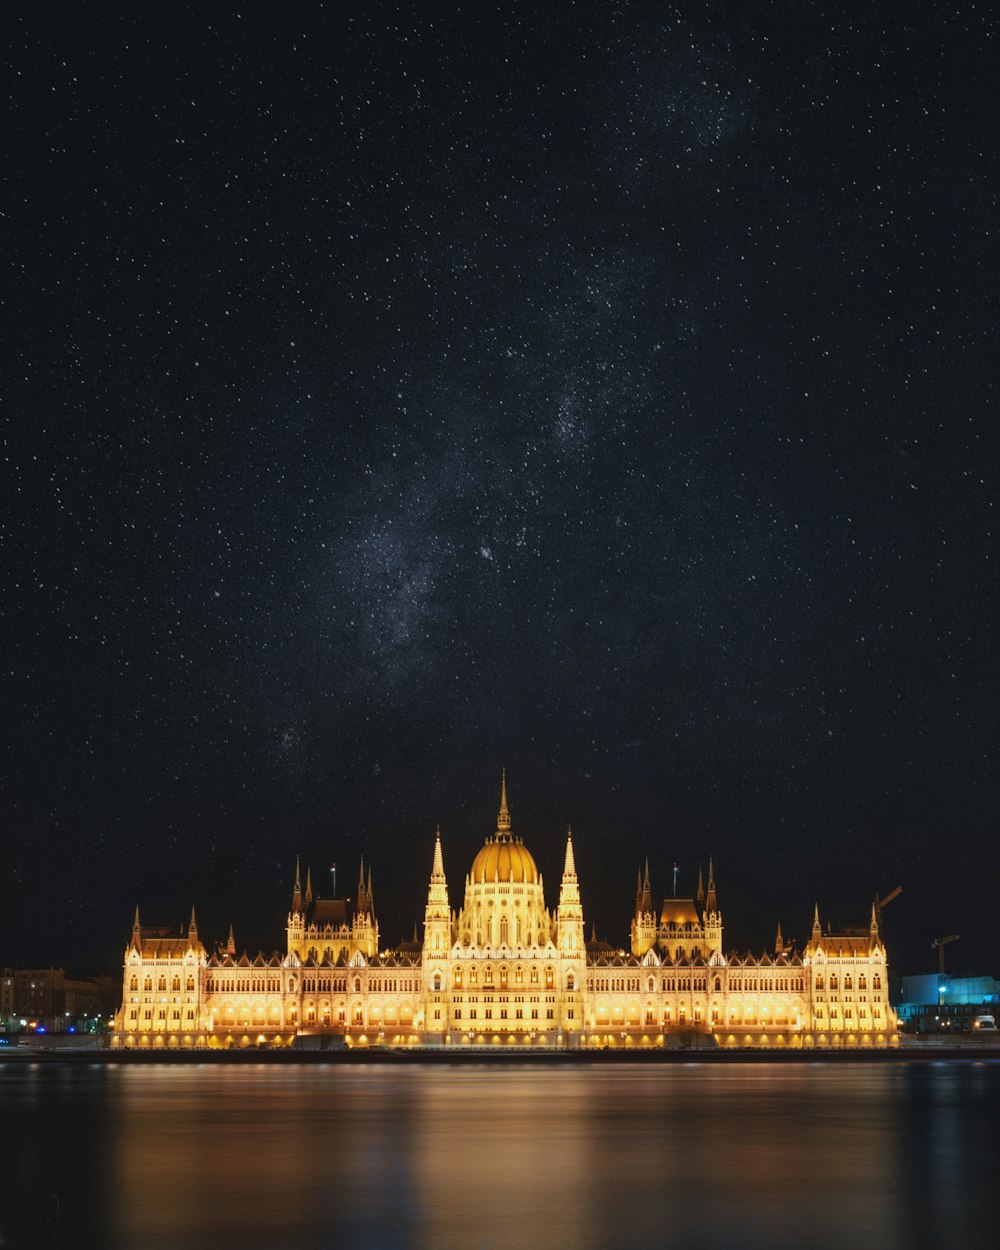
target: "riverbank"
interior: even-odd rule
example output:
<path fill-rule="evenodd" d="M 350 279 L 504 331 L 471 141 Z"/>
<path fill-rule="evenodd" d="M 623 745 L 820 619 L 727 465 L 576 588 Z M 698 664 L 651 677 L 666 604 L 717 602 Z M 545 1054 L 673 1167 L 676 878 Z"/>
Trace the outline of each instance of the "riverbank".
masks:
<path fill-rule="evenodd" d="M 424 1064 L 539 1065 L 549 1067 L 565 1065 L 676 1064 L 813 1064 L 900 1063 L 943 1060 L 1000 1060 L 1000 1045 L 909 1045 L 883 1050 L 742 1050 L 736 1049 L 634 1050 L 620 1049 L 568 1051 L 513 1050 L 488 1048 L 382 1049 L 375 1047 L 322 1051 L 283 1049 L 207 1050 L 193 1051 L 82 1050 L 23 1047 L 0 1052 L 0 1067 L 30 1064 L 121 1065 L 216 1066 L 274 1064 L 283 1066 L 380 1064 L 399 1067 Z"/>

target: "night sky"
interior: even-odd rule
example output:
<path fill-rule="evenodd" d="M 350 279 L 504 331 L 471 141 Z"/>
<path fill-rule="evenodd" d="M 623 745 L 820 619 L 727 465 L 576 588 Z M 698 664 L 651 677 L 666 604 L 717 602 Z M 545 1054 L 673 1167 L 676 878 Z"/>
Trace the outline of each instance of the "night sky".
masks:
<path fill-rule="evenodd" d="M 537 858 L 554 906 L 567 824 L 572 824 L 588 929 L 625 944 L 639 865 L 648 853 L 655 895 L 669 894 L 676 859 L 682 893 L 713 854 L 728 947 L 769 947 L 777 923 L 804 942 L 817 899 L 825 922 L 866 924 L 874 893 L 905 887 L 885 916 L 891 961 L 902 971 L 934 967 L 931 939 L 958 932 L 948 966 L 998 973 L 997 349 L 998 21 L 990 6 L 699 3 L 247 6 L 162 5 L 99 15 L 76 6 L 23 6 L 3 42 L 2 317 L 0 959 L 117 970 L 137 901 L 145 922 L 179 924 L 197 904 L 203 939 L 280 945 L 297 852 L 322 888 L 352 893 L 361 855 L 371 864 L 383 940 L 407 938 L 422 915 L 437 823 L 455 907 L 474 853 L 494 827 L 504 765 L 514 826 Z"/>

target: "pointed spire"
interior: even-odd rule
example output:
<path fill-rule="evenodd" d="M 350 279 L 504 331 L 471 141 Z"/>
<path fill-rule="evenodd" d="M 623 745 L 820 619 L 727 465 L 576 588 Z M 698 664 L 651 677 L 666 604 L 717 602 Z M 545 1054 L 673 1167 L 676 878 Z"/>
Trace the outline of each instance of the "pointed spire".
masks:
<path fill-rule="evenodd" d="M 592 921 L 592 927 L 590 940 L 592 944 L 596 944 L 596 923 Z"/>
<path fill-rule="evenodd" d="M 236 950 L 236 946 L 234 936 L 233 924 L 231 922 L 229 929 L 228 939 L 226 948 L 227 952 L 230 956 L 235 956 Z"/>
<path fill-rule="evenodd" d="M 500 807 L 498 815 L 497 835 L 504 834 L 509 835 L 511 826 L 510 816 L 507 802 L 506 779 L 505 767 L 502 772 L 501 796 Z"/>
<path fill-rule="evenodd" d="M 365 893 L 365 877 L 363 855 L 360 862 L 360 867 L 358 889 L 357 893 L 359 898 Z"/>
<path fill-rule="evenodd" d="M 701 865 L 699 865 L 698 878 L 698 884 L 696 896 L 696 901 L 703 903 L 705 899 L 705 895 L 702 870 Z"/>
<path fill-rule="evenodd" d="M 565 879 L 576 879 L 575 859 L 572 841 L 571 827 L 567 826 L 567 837 L 563 877 Z"/>
<path fill-rule="evenodd" d="M 651 911 L 652 907 L 651 888 L 650 883 L 648 857 L 646 857 L 645 862 L 644 875 L 642 891 L 642 909 L 643 913 Z"/>
<path fill-rule="evenodd" d="M 369 910 L 374 915 L 372 878 L 372 872 L 371 867 L 369 864 L 366 892 L 366 898 Z"/>
<path fill-rule="evenodd" d="M 875 903 L 873 900 L 870 921 L 870 929 L 873 934 L 878 934 L 879 928 L 878 917 Z"/>
<path fill-rule="evenodd" d="M 296 860 L 295 877 L 293 889 L 292 908 L 292 912 L 300 912 L 302 908 L 302 898 L 300 874 L 300 862 L 298 854 Z"/>
<path fill-rule="evenodd" d="M 313 895 L 311 880 L 311 868 L 307 868 L 307 876 L 306 883 L 305 900 L 307 903 L 312 901 Z"/>
<path fill-rule="evenodd" d="M 780 922 L 778 922 L 775 944 L 775 953 L 779 955 L 783 953 L 784 945 Z"/>
<path fill-rule="evenodd" d="M 445 881 L 440 826 L 438 825 L 436 831 L 434 853 L 431 877 L 432 883 L 440 883 Z"/>
<path fill-rule="evenodd" d="M 138 932 L 140 929 L 140 920 L 139 907 L 137 903 L 136 907 L 133 925 L 133 932 Z"/>
<path fill-rule="evenodd" d="M 710 855 L 708 875 L 708 889 L 706 903 L 706 908 L 710 913 L 718 910 L 715 885 L 713 860 Z"/>
<path fill-rule="evenodd" d="M 189 933 L 197 935 L 197 930 L 196 911 L 194 906 L 192 906 L 191 915 L 189 926 Z"/>
<path fill-rule="evenodd" d="M 818 906 L 818 902 L 815 904 L 813 926 L 813 933 L 817 934 L 821 932 L 821 927 Z"/>

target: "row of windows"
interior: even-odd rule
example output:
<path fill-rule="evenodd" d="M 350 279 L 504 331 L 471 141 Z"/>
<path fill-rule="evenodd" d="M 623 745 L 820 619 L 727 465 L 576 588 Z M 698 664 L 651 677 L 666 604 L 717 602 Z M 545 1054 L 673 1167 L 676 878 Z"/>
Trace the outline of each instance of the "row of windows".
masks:
<path fill-rule="evenodd" d="M 881 978 L 879 974 L 874 974 L 872 981 L 872 990 L 881 992 Z M 829 981 L 829 990 L 838 991 L 838 978 L 836 974 L 831 974 Z M 843 990 L 848 991 L 853 989 L 852 975 L 848 974 L 844 978 Z M 862 991 L 867 990 L 867 980 L 865 975 L 861 974 L 858 978 L 858 989 Z M 824 990 L 824 979 L 822 975 L 818 975 L 815 980 L 815 990 Z"/>
<path fill-rule="evenodd" d="M 800 976 L 793 978 L 782 976 L 766 976 L 742 977 L 738 976 L 729 978 L 727 983 L 729 991 L 737 993 L 745 992 L 756 993 L 762 992 L 769 993 L 779 993 L 783 992 L 798 993 L 805 993 L 805 987 L 804 978 Z M 716 991 L 720 990 L 720 980 L 717 976 L 715 980 Z"/>
<path fill-rule="evenodd" d="M 848 1006 L 844 1008 L 843 1017 L 846 1021 L 853 1021 L 854 1017 L 854 1013 L 852 1008 Z M 829 1011 L 829 1018 L 831 1022 L 840 1019 L 837 1007 L 831 1007 Z M 825 1012 L 821 1006 L 816 1009 L 816 1015 L 817 1023 L 822 1027 L 822 1022 Z M 881 1021 L 881 1012 L 880 1007 L 876 1006 L 871 1013 L 871 1018 L 876 1021 Z M 859 1018 L 863 1019 L 869 1014 L 863 1010 L 858 1012 Z"/>
<path fill-rule="evenodd" d="M 453 996 L 457 1002 L 476 1003 L 483 1001 L 491 1004 L 494 1000 L 501 1004 L 507 1004 L 511 997 L 507 994 L 499 994 L 495 995 L 487 993 L 471 993 L 466 995 L 457 994 Z M 530 1003 L 539 1003 L 543 997 L 538 994 L 529 994 L 526 999 Z M 525 995 L 514 994 L 513 999 L 514 1004 L 519 1004 L 525 1002 Z M 543 999 L 547 1003 L 555 1003 L 555 994 L 546 994 Z"/>
<path fill-rule="evenodd" d="M 503 964 L 495 971 L 490 964 L 483 969 L 483 983 L 485 988 L 495 987 L 498 980 L 500 988 L 507 988 L 510 983 L 510 972 L 507 965 Z M 453 986 L 461 989 L 465 979 L 465 967 L 460 964 L 455 966 L 453 974 Z M 468 985 L 477 985 L 479 981 L 479 969 L 474 963 L 468 966 Z M 544 973 L 544 983 L 546 988 L 553 988 L 555 975 L 553 966 L 546 966 Z M 523 985 L 525 981 L 524 969 L 519 965 L 514 968 L 513 985 Z M 528 984 L 539 985 L 539 969 L 535 966 L 531 966 L 528 976 Z"/>
<path fill-rule="evenodd" d="M 167 1009 L 162 1007 L 157 1010 L 155 1018 L 159 1020 L 163 1020 L 167 1019 Z M 173 1020 L 180 1020 L 181 1016 L 180 1009 L 175 1008 L 172 1011 L 169 1018 Z M 146 1020 L 153 1019 L 152 1008 L 146 1008 L 143 1012 L 142 1018 Z M 138 1018 L 138 1009 L 133 1007 L 129 1012 L 129 1020 L 135 1020 Z M 188 1008 L 186 1014 L 186 1019 L 190 1021 L 194 1019 L 194 1009 Z"/>
<path fill-rule="evenodd" d="M 156 992 L 167 992 L 167 978 L 161 974 L 157 980 Z M 153 991 L 153 978 L 147 975 L 143 981 L 143 990 L 148 993 Z M 171 990 L 178 993 L 181 989 L 181 977 L 176 975 L 171 980 Z M 195 980 L 194 976 L 187 976 L 185 987 L 187 992 L 193 992 L 195 988 Z M 133 975 L 130 979 L 129 986 L 130 991 L 137 992 L 139 988 L 139 981 L 137 976 Z"/>
<path fill-rule="evenodd" d="M 209 977 L 206 981 L 206 993 L 282 993 L 282 985 L 279 977 L 264 977 L 248 975 L 240 977 Z M 294 992 L 294 981 L 289 981 L 288 992 Z"/>
<path fill-rule="evenodd" d="M 780 978 L 734 977 L 727 983 L 731 992 L 805 992 L 803 979 Z M 209 978 L 206 983 L 206 992 L 282 992 L 279 978 Z M 596 977 L 591 979 L 592 989 L 598 992 L 637 992 L 640 987 L 639 977 Z M 706 977 L 664 977 L 660 986 L 663 993 L 704 991 L 707 987 Z M 415 992 L 418 983 L 412 979 L 378 977 L 368 980 L 368 992 Z M 302 988 L 307 992 L 347 992 L 346 977 L 330 978 L 305 977 Z M 509 971 L 506 965 L 500 965 L 495 982 L 493 967 L 487 966 L 483 973 L 483 989 L 509 988 Z M 459 965 L 454 968 L 453 983 L 455 988 L 463 988 L 465 970 Z M 468 968 L 468 985 L 478 985 L 479 970 L 474 964 Z M 545 989 L 554 987 L 554 968 L 547 966 L 544 973 Z M 519 966 L 514 969 L 514 986 L 524 985 L 524 970 Z M 156 992 L 167 992 L 167 976 L 157 977 Z M 531 967 L 528 984 L 537 985 L 540 978 L 537 967 Z M 171 979 L 170 988 L 175 993 L 181 991 L 181 977 L 176 975 Z M 153 977 L 145 976 L 142 987 L 144 992 L 153 992 Z M 851 974 L 844 976 L 843 991 L 852 991 L 854 987 Z M 185 982 L 186 992 L 195 992 L 195 978 L 189 974 Z M 839 990 L 838 976 L 832 973 L 829 980 L 830 992 Z M 858 991 L 867 991 L 867 977 L 862 973 L 858 978 Z M 139 988 L 139 978 L 134 975 L 130 978 L 129 990 L 136 993 Z M 877 973 L 872 980 L 872 991 L 881 992 L 881 978 Z M 824 976 L 818 975 L 815 981 L 815 990 L 825 990 Z M 438 992 L 442 987 L 440 974 L 435 974 L 432 987 Z M 354 977 L 354 992 L 361 993 L 362 978 Z M 722 981 L 718 975 L 714 979 L 714 990 L 721 993 Z M 647 982 L 647 991 L 654 992 L 655 980 L 651 976 Z M 288 984 L 288 993 L 295 993 L 295 981 L 293 977 Z M 571 973 L 566 988 L 571 991 L 576 987 Z"/>
<path fill-rule="evenodd" d="M 468 1019 L 475 1021 L 478 1017 L 478 1009 L 474 1006 L 469 1009 Z M 493 1020 L 493 1008 L 487 1007 L 484 1011 L 483 1019 Z M 462 1007 L 456 1007 L 453 1014 L 455 1020 L 462 1020 L 463 1011 Z M 517 1007 L 513 1019 L 518 1020 L 524 1020 L 523 1008 Z M 539 1020 L 539 1008 L 530 1008 L 530 1018 L 532 1020 Z M 499 1008 L 499 1019 L 508 1020 L 508 1008 Z M 547 1008 L 545 1018 L 551 1021 L 554 1017 L 554 1008 Z M 574 1013 L 571 1007 L 566 1014 L 572 1019 Z M 440 1018 L 437 1014 L 434 1018 Z"/>

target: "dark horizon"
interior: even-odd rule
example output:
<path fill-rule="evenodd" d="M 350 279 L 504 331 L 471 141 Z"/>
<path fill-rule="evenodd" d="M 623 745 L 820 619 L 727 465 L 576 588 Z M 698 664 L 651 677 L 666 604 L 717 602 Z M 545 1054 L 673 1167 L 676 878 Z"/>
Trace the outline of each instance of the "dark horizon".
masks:
<path fill-rule="evenodd" d="M 507 766 L 514 828 L 538 860 L 553 905 L 567 824 L 574 832 L 587 930 L 624 944 L 639 870 L 648 855 L 655 895 L 669 895 L 674 861 L 685 893 L 713 856 L 727 948 L 770 948 L 776 928 L 804 943 L 817 901 L 825 924 L 866 925 L 874 896 L 904 886 L 884 918 L 892 969 L 933 970 L 932 939 L 949 934 L 948 969 L 999 970 L 989 885 L 999 877 L 996 317 L 998 134 L 992 14 L 819 6 L 760 12 L 685 2 L 657 14 L 615 4 L 459 6 L 446 18 L 376 2 L 361 13 L 165 13 L 20 15 L 6 53 L 10 107 L 6 177 L 0 632 L 4 666 L 0 783 L 0 960 L 115 971 L 138 903 L 147 923 L 184 923 L 195 904 L 206 936 L 268 949 L 280 943 L 297 853 L 328 890 L 330 862 L 349 893 L 362 855 L 371 864 L 383 941 L 395 944 L 421 919 L 438 823 L 453 906 L 475 852 L 494 827 L 501 767 Z"/>

